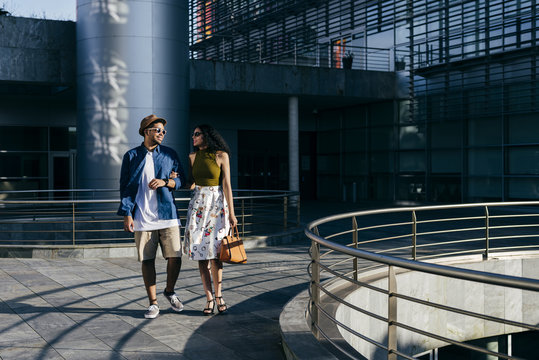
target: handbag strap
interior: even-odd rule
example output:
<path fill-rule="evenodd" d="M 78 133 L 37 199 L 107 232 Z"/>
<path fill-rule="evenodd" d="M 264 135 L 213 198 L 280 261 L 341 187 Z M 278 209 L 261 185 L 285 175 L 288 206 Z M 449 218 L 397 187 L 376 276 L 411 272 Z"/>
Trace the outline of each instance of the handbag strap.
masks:
<path fill-rule="evenodd" d="M 238 239 L 239 237 L 239 233 L 237 227 L 237 225 L 235 225 L 233 229 L 232 226 L 229 230 L 229 235 L 234 235 L 234 231 L 236 236 Z"/>

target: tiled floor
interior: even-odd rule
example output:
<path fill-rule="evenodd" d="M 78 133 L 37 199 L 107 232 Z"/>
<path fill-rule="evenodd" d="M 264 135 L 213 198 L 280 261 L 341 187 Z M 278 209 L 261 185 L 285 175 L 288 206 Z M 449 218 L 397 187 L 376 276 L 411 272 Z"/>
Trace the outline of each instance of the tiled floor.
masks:
<path fill-rule="evenodd" d="M 177 285 L 177 291 L 185 306 L 183 313 L 173 313 L 162 294 L 158 296 L 161 312 L 156 319 L 148 320 L 143 317 L 147 304 L 139 264 L 134 258 L 94 259 L 25 259 L 0 258 L 0 358 L 4 360 L 13 359 L 195 359 L 284 359 L 279 330 L 279 315 L 286 302 L 308 286 L 306 269 L 308 262 L 306 239 L 305 244 L 263 248 L 250 250 L 248 263 L 244 265 L 225 265 L 223 295 L 229 306 L 228 314 L 206 317 L 201 314 L 205 299 L 196 263 L 185 258 Z M 158 280 L 158 293 L 162 292 L 165 280 L 165 261 L 158 258 L 157 264 Z"/>

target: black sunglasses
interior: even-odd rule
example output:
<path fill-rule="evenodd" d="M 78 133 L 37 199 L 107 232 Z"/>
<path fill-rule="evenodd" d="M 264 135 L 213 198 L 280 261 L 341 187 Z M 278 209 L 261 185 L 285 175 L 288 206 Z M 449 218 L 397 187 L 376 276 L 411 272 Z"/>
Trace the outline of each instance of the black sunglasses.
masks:
<path fill-rule="evenodd" d="M 202 132 L 194 132 L 192 136 L 194 137 L 198 137 L 198 136 L 202 135 Z"/>

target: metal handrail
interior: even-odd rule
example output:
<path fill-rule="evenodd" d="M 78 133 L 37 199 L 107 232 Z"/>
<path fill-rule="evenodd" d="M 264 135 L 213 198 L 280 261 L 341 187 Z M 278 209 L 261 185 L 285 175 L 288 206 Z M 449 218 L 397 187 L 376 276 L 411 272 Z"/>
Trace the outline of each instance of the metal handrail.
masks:
<path fill-rule="evenodd" d="M 534 224 L 491 225 L 490 220 L 517 219 L 528 219 L 539 214 L 522 213 L 522 207 L 539 206 L 539 201 L 527 201 L 408 207 L 360 211 L 334 215 L 315 220 L 307 225 L 304 231 L 306 235 L 312 242 L 310 253 L 312 258 L 310 266 L 311 286 L 309 290 L 311 297 L 310 305 L 307 310 L 310 315 L 312 332 L 318 338 L 322 336 L 348 356 L 354 358 L 353 354 L 343 349 L 339 343 L 327 336 L 320 322 L 321 315 L 339 328 L 372 344 L 377 343 L 366 334 L 360 334 L 355 330 L 343 324 L 323 308 L 326 301 L 321 300 L 320 291 L 330 298 L 344 306 L 354 309 L 380 321 L 380 317 L 345 301 L 342 295 L 333 294 L 328 288 L 340 285 L 341 292 L 344 285 L 348 284 L 356 288 L 361 287 L 369 290 L 385 293 L 388 299 L 388 317 L 383 319 L 387 324 L 387 344 L 376 347 L 387 352 L 388 359 L 396 359 L 397 355 L 407 358 L 414 358 L 409 354 L 403 354 L 397 347 L 396 329 L 400 328 L 450 344 L 462 347 L 466 349 L 507 359 L 516 359 L 516 357 L 483 348 L 413 327 L 397 320 L 397 298 L 450 312 L 530 330 L 539 330 L 538 325 L 482 314 L 476 311 L 469 311 L 408 296 L 397 290 L 395 268 L 480 283 L 534 292 L 539 296 L 539 280 L 530 278 L 493 273 L 418 261 L 418 257 L 423 259 L 434 257 L 441 259 L 456 255 L 473 254 L 483 254 L 482 260 L 487 260 L 493 251 L 539 249 L 539 243 L 492 247 L 492 242 L 504 239 L 536 239 L 539 235 L 535 233 L 492 236 L 491 231 L 520 229 L 533 230 L 538 226 Z M 367 283 L 358 281 L 357 259 L 366 260 L 375 264 L 367 268 L 371 270 L 388 266 L 388 289 L 375 288 Z M 360 227 L 357 224 L 357 219 L 365 216 L 395 214 L 412 214 L 412 222 L 399 221 Z M 443 210 L 462 210 L 464 209 L 478 209 L 484 212 L 482 216 L 473 215 L 444 218 L 417 219 L 418 214 Z M 358 234 L 369 230 L 392 229 L 398 227 L 412 226 L 412 232 L 390 236 L 386 233 L 372 239 L 358 241 Z M 473 226 L 454 229 L 418 231 L 418 227 L 439 225 L 442 223 L 468 221 L 476 222 L 484 220 L 483 226 Z M 321 237 L 319 227 L 344 219 L 351 219 L 352 231 L 332 226 L 333 233 Z M 357 248 L 368 243 L 371 247 L 391 239 L 400 240 L 397 246 L 369 251 Z M 461 247 L 440 250 L 436 253 L 417 257 L 417 249 L 433 248 L 437 249 L 449 244 Z M 491 215 L 489 211 L 496 208 L 517 209 L 520 213 L 506 215 Z M 472 233 L 484 230 L 484 236 L 460 239 L 454 239 L 455 233 Z M 339 244 L 339 238 L 352 233 L 353 243 Z M 381 253 L 401 251 L 412 250 L 411 259 L 406 254 L 388 255 Z M 341 259 L 343 255 L 353 262 L 353 269 L 346 267 L 346 260 Z M 432 238 L 442 235 L 450 238 L 446 241 L 440 241 Z M 473 243 L 479 243 L 480 247 L 463 248 L 463 245 L 469 246 Z M 403 246 L 402 241 L 408 237 L 411 241 L 409 245 Z M 320 283 L 321 272 L 330 276 Z M 424 244 L 420 240 L 428 237 L 430 241 Z M 334 260 L 327 254 L 338 255 Z M 334 262 L 328 265 L 322 263 L 322 259 L 327 262 Z"/>
<path fill-rule="evenodd" d="M 42 199 L 16 199 L 0 200 L 0 246 L 17 247 L 37 247 L 41 246 L 54 247 L 86 245 L 99 245 L 128 243 L 133 244 L 132 237 L 123 232 L 123 219 L 115 214 L 120 198 L 88 199 L 47 199 L 47 192 L 53 197 L 59 192 L 72 193 L 89 193 L 119 191 L 106 189 L 69 189 L 61 190 L 39 191 L 46 194 Z M 242 237 L 254 235 L 269 235 L 282 232 L 291 227 L 298 227 L 300 223 L 300 201 L 299 192 L 270 190 L 233 190 L 235 195 L 234 200 L 238 222 L 238 229 Z M 174 197 L 178 205 L 178 218 L 185 219 L 189 196 Z M 26 195 L 27 191 L 0 192 L 0 197 Z"/>
<path fill-rule="evenodd" d="M 391 71 L 391 49 L 385 48 L 358 46 L 347 44 L 339 44 L 329 41 L 299 45 L 295 44 L 289 49 L 280 51 L 274 54 L 269 55 L 265 53 L 263 44 L 267 43 L 267 39 L 249 38 L 250 43 L 259 44 L 255 50 L 248 50 L 248 47 L 244 47 L 244 51 L 239 51 L 234 47 L 229 47 L 239 37 L 226 35 L 212 34 L 212 38 L 220 39 L 206 49 L 200 49 L 198 44 L 190 48 L 190 58 L 196 60 L 216 60 L 238 62 L 244 62 L 273 64 L 296 65 L 314 67 L 345 68 L 343 59 L 348 54 L 352 54 L 357 59 L 351 68 L 359 70 Z"/>

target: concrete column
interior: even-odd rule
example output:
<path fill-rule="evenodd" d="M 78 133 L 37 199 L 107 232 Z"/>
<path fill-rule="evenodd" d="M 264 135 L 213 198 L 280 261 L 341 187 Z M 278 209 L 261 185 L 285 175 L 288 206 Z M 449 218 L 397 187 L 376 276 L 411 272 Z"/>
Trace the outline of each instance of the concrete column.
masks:
<path fill-rule="evenodd" d="M 119 174 L 123 154 L 129 149 L 139 145 L 144 139 L 137 133 L 142 118 L 153 113 L 167 120 L 167 133 L 163 144 L 176 149 L 185 168 L 190 140 L 188 114 L 189 103 L 188 16 L 188 2 L 172 0 L 77 0 L 77 82 L 78 86 L 77 121 L 77 188 L 119 188 Z"/>
<path fill-rule="evenodd" d="M 294 191 L 299 191 L 300 187 L 299 186 L 299 124 L 298 97 L 294 96 L 290 96 L 288 103 L 289 139 L 289 190 Z"/>

